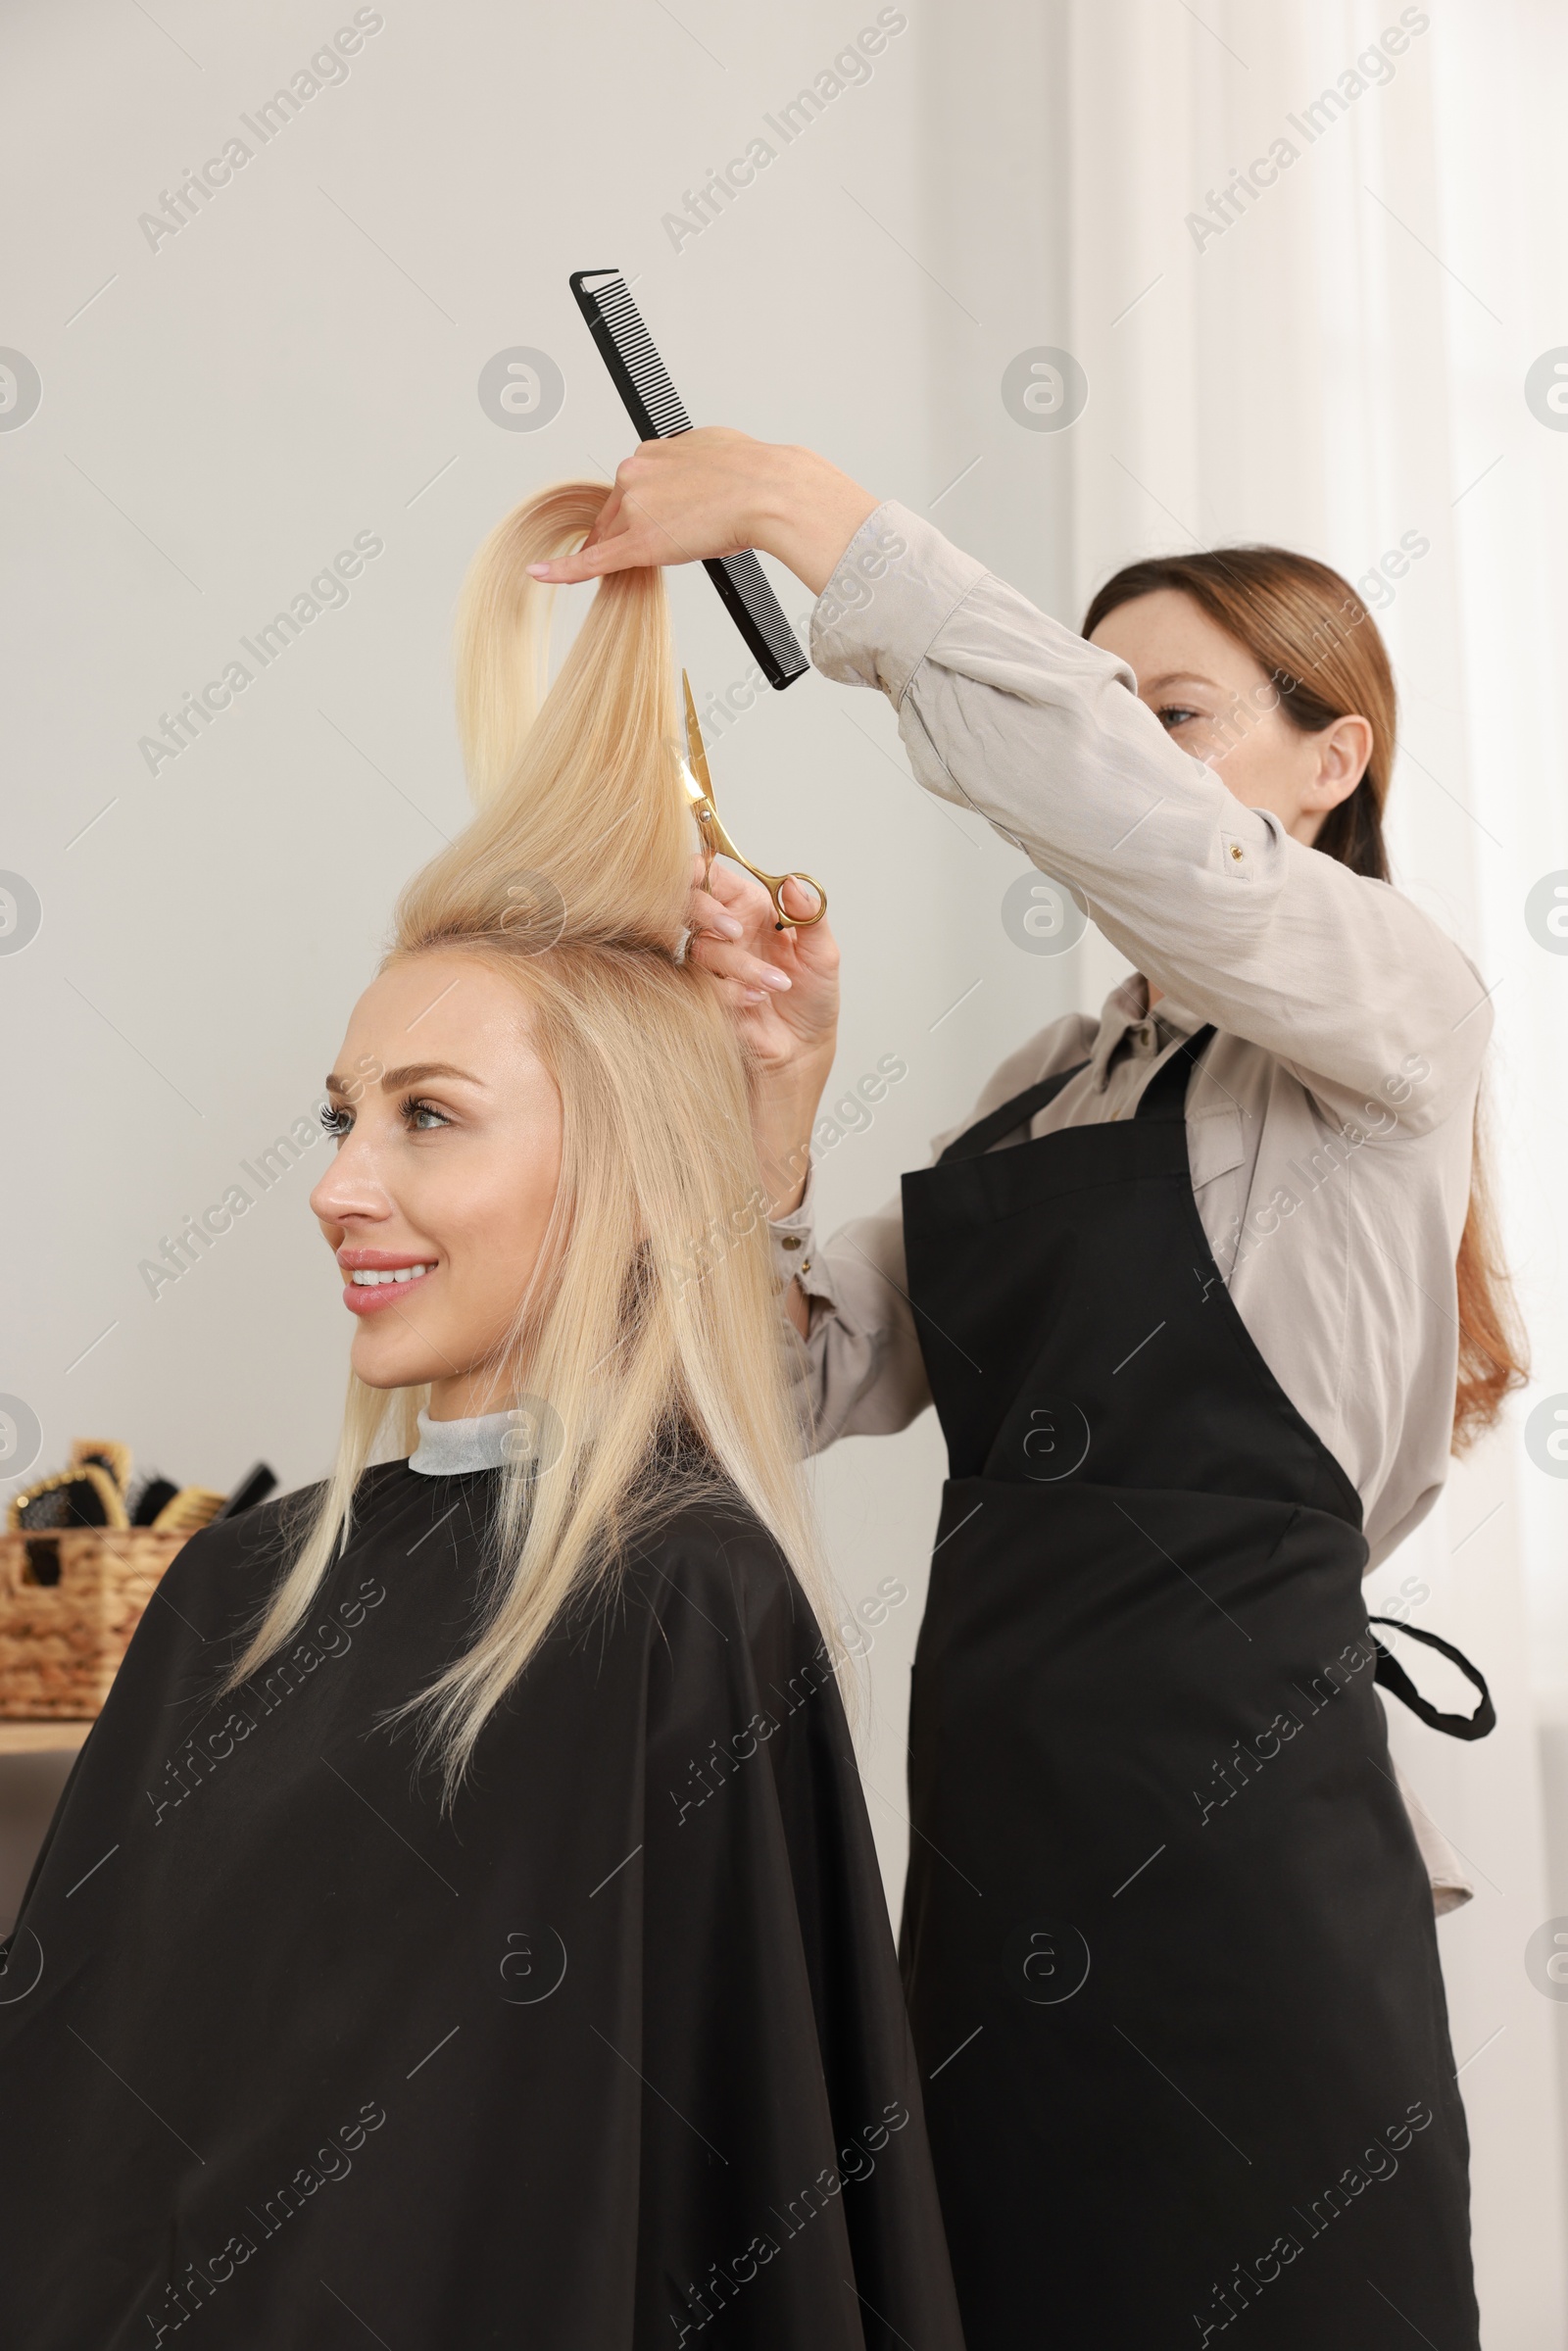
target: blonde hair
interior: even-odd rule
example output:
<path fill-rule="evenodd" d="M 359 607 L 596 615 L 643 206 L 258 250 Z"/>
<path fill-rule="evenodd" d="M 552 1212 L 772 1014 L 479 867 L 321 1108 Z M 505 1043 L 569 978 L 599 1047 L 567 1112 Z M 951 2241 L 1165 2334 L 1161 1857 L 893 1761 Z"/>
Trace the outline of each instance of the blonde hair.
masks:
<path fill-rule="evenodd" d="M 453 1793 L 488 1716 L 569 1604 L 610 1578 L 634 1545 L 692 1494 L 733 1488 L 782 1548 L 825 1626 L 831 1603 L 803 1479 L 804 1439 L 791 1405 L 786 1328 L 774 1293 L 743 1053 L 713 979 L 680 955 L 695 836 L 679 772 L 671 634 L 661 573 L 631 569 L 605 578 L 552 687 L 544 689 L 552 595 L 525 568 L 580 544 L 608 493 L 573 481 L 529 498 L 498 526 L 477 554 L 462 594 L 457 630 L 459 729 L 477 816 L 402 893 L 387 963 L 435 949 L 472 955 L 513 980 L 529 1004 L 532 1040 L 561 1092 L 564 1125 L 561 1181 L 540 1262 L 496 1366 L 496 1395 L 528 1399 L 550 1434 L 545 1448 L 503 1468 L 490 1599 L 472 1645 L 415 1700 Z M 324 1574 L 349 1539 L 360 1477 L 393 1435 L 406 1450 L 427 1391 L 373 1391 L 352 1376 L 338 1459 L 293 1563 L 229 1680 L 242 1681 L 301 1624 Z"/>

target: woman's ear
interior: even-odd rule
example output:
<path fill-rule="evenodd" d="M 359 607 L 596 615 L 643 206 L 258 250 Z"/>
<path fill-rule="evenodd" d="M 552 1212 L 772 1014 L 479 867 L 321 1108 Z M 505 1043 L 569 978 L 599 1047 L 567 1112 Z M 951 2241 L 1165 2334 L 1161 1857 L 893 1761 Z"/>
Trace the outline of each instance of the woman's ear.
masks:
<path fill-rule="evenodd" d="M 1356 713 L 1336 718 L 1314 738 L 1317 751 L 1317 775 L 1303 798 L 1303 810 L 1326 812 L 1344 802 L 1356 787 L 1365 772 L 1374 746 L 1371 722 Z"/>

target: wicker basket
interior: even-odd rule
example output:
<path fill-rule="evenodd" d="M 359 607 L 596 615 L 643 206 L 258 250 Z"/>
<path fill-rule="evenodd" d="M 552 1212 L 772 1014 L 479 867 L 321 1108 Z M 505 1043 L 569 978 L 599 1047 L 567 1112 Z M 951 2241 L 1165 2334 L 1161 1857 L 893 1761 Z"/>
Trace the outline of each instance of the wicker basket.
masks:
<path fill-rule="evenodd" d="M 40 1535 L 0 1534 L 0 1719 L 83 1719 L 97 1715 L 138 1622 L 165 1571 L 189 1536 L 142 1529 L 75 1529 Z"/>

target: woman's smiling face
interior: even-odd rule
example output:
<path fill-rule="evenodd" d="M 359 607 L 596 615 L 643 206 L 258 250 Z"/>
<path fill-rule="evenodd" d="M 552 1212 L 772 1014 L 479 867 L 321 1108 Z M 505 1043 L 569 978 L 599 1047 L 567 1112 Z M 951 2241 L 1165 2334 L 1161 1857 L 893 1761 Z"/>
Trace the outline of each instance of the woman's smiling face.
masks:
<path fill-rule="evenodd" d="M 562 1148 L 562 1105 L 555 1082 L 531 1046 L 527 1000 L 507 977 L 473 955 L 437 950 L 397 961 L 377 978 L 357 1005 L 328 1086 L 327 1129 L 337 1137 L 336 1155 L 310 1201 L 344 1276 L 344 1303 L 358 1318 L 350 1358 L 356 1375 L 375 1389 L 431 1384 L 431 1417 L 454 1418 L 508 1406 L 511 1396 L 492 1394 L 493 1365 L 535 1271 L 558 1190 Z"/>

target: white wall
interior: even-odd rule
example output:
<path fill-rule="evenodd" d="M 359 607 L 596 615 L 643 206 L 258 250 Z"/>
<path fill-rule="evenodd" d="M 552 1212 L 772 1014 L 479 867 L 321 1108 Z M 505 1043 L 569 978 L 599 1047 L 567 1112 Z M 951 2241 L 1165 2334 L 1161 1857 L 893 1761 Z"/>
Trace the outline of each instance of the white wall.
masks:
<path fill-rule="evenodd" d="M 1197 13 L 1147 0 L 920 6 L 878 60 L 713 222 L 675 250 L 661 220 L 873 19 L 871 0 L 808 0 L 785 13 L 632 0 L 582 11 L 388 0 L 346 79 L 309 102 L 178 234 L 151 249 L 137 219 L 353 17 L 327 0 L 276 0 L 266 12 L 12 0 L 1 166 L 21 240 L 0 334 L 40 371 L 38 413 L 1 440 L 8 782 L 4 864 L 38 892 L 43 927 L 0 965 L 9 1116 L 0 1384 L 37 1413 L 47 1468 L 78 1432 L 128 1438 L 142 1466 L 221 1487 L 261 1452 L 296 1484 L 325 1462 L 344 1370 L 342 1314 L 306 1208 L 311 1154 L 156 1302 L 136 1266 L 312 1103 L 401 881 L 464 813 L 446 681 L 449 612 L 466 556 L 504 506 L 550 477 L 613 467 L 629 433 L 565 288 L 573 267 L 623 267 L 695 416 L 822 447 L 861 479 L 922 511 L 1062 618 L 1132 554 L 1228 537 L 1284 539 L 1358 574 L 1411 527 L 1433 542 L 1385 615 L 1406 705 L 1393 832 L 1402 879 L 1498 978 L 1500 1159 L 1544 1396 L 1568 1389 L 1558 1218 L 1566 966 L 1526 934 L 1525 893 L 1567 859 L 1561 669 L 1566 436 L 1543 428 L 1521 397 L 1526 367 L 1568 335 L 1553 155 L 1568 73 L 1562 24 L 1542 0 L 1446 10 L 1246 217 L 1198 252 L 1184 218 L 1398 17 L 1391 0 L 1212 0 Z M 1532 2351 L 1562 2336 L 1561 2140 L 1552 2054 L 1567 2015 L 1528 1982 L 1524 1943 L 1568 1898 L 1565 1804 L 1544 1805 L 1532 1708 L 1568 1724 L 1567 1491 L 1526 1452 L 1520 1416 L 1464 1473 L 1409 1553 L 1431 1592 L 1418 1621 L 1454 1633 L 1494 1673 L 1505 1709 L 1496 1740 L 1470 1749 L 1397 1733 L 1430 1808 L 1492 1882 L 1441 1934 L 1476 2144 L 1477 2225 L 1489 2351 Z M 826 1220 L 881 1200 L 1004 1052 L 1070 1004 L 1097 1004 L 1119 966 L 1092 937 L 1060 963 L 1019 955 L 998 917 L 1016 855 L 906 784 L 890 712 L 812 677 L 742 717 L 711 746 L 729 822 L 763 863 L 805 862 L 829 880 L 848 971 L 840 1085 L 896 1052 L 910 1074 L 819 1169 Z M 898 1572 L 912 1593 L 878 1635 L 867 1781 L 892 1890 L 903 1873 L 903 1698 L 942 1457 L 930 1418 L 899 1440 L 844 1444 L 818 1473 L 839 1566 L 852 1592 Z M 179 759 L 149 774 L 137 742 L 363 530 L 385 552 Z M 998 393 L 1006 362 L 1036 344 L 1069 347 L 1090 375 L 1090 406 L 1068 432 L 1021 431 Z M 561 414 L 536 433 L 499 430 L 475 391 L 485 362 L 519 344 L 550 353 L 566 383 Z M 709 692 L 741 678 L 749 660 L 703 578 L 673 576 L 683 658 Z"/>

